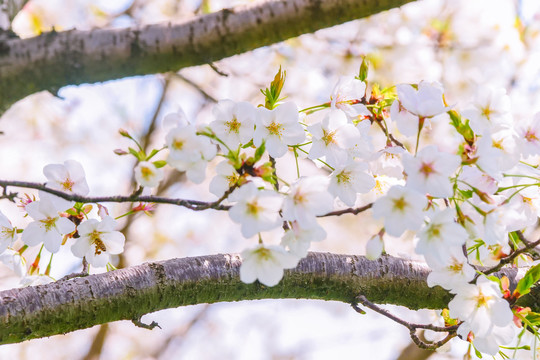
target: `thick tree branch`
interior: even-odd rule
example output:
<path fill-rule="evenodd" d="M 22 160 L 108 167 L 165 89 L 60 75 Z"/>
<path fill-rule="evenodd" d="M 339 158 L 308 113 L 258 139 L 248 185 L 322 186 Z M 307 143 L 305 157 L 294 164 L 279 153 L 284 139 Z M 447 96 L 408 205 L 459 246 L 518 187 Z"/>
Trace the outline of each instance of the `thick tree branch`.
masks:
<path fill-rule="evenodd" d="M 132 76 L 177 71 L 184 67 L 204 64 L 324 28 L 367 16 L 405 4 L 415 0 L 287 0 L 283 1 L 269 1 L 244 7 L 229 9 L 202 16 L 181 24 L 150 25 L 140 28 L 55 32 L 47 33 L 37 37 L 23 40 L 13 39 L 0 43 L 0 110 L 4 110 L 17 100 L 41 90 L 55 91 L 63 86 L 98 82 Z"/>
<path fill-rule="evenodd" d="M 357 296 L 362 295 L 374 303 L 385 303 L 402 305 L 411 309 L 428 308 L 445 308 L 452 296 L 440 287 L 429 288 L 426 283 L 428 268 L 422 263 L 385 256 L 373 262 L 360 256 L 319 253 L 310 253 L 295 269 L 286 271 L 283 279 L 276 287 L 266 287 L 257 282 L 253 284 L 243 284 L 239 278 L 240 256 L 233 254 L 226 254 L 177 259 L 144 264 L 107 273 L 52 283 L 47 285 L 0 291 L 0 343 L 10 343 L 68 332 L 112 321 L 138 319 L 144 314 L 163 309 L 195 304 L 260 299 L 279 299 L 286 298 L 331 300 L 354 303 Z M 518 270 L 505 268 L 499 275 L 503 272 L 515 287 Z M 534 308 L 535 301 L 524 302 Z"/>

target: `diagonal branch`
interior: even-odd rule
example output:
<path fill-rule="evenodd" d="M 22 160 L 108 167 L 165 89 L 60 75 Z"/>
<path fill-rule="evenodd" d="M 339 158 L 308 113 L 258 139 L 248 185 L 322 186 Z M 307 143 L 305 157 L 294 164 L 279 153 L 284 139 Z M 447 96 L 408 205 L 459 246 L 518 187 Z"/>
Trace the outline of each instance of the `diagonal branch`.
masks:
<path fill-rule="evenodd" d="M 429 288 L 426 283 L 428 268 L 422 263 L 386 256 L 372 262 L 361 256 L 321 253 L 310 253 L 295 269 L 286 271 L 283 279 L 276 287 L 266 287 L 257 282 L 253 284 L 243 284 L 239 278 L 240 257 L 235 254 L 223 254 L 170 260 L 144 264 L 101 274 L 52 283 L 47 285 L 0 291 L 0 343 L 11 343 L 73 331 L 113 321 L 138 319 L 144 314 L 163 309 L 194 304 L 273 298 L 320 299 L 353 303 L 360 293 L 374 303 L 386 303 L 402 305 L 411 309 L 428 308 L 445 308 L 452 296 L 440 287 Z M 518 274 L 517 269 L 503 269 L 504 273 L 515 287 Z M 528 305 L 535 306 L 534 301 L 529 301 Z"/>
<path fill-rule="evenodd" d="M 273 1 L 267 0 L 257 4 L 225 10 L 202 16 L 181 24 L 163 24 L 124 29 L 100 29 L 89 31 L 50 32 L 31 39 L 12 39 L 0 43 L 0 110 L 4 111 L 14 102 L 40 90 L 49 90 L 54 93 L 62 86 L 98 82 L 132 76 L 177 71 L 181 68 L 208 63 L 314 31 L 364 17 L 405 4 L 415 0 L 289 0 Z"/>

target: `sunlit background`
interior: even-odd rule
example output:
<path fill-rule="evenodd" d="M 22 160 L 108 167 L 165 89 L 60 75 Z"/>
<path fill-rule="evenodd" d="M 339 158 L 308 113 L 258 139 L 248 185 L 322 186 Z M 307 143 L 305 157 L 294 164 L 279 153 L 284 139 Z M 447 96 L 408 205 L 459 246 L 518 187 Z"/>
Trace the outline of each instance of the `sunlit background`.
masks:
<path fill-rule="evenodd" d="M 112 150 L 132 145 L 117 133 L 121 127 L 140 139 L 147 139 L 150 147 L 162 148 L 165 134 L 160 125 L 164 115 L 182 108 L 193 122 L 207 123 L 213 120 L 212 109 L 217 99 L 250 101 L 254 106 L 264 101 L 259 89 L 267 87 L 280 65 L 287 73 L 284 93 L 301 108 L 327 102 L 340 75 L 356 75 L 363 55 L 371 61 L 369 80 L 387 86 L 403 82 L 438 81 L 444 85 L 446 102 L 462 110 L 480 89 L 490 86 L 504 87 L 512 99 L 514 116 L 527 119 L 540 110 L 540 0 L 423 0 L 368 18 L 351 22 L 226 59 L 207 65 L 183 69 L 177 73 L 131 78 L 98 84 L 64 87 L 57 94 L 37 93 L 15 104 L 1 119 L 1 156 L 0 179 L 45 182 L 42 170 L 45 165 L 75 159 L 83 165 L 92 195 L 130 194 L 133 190 L 132 175 L 135 158 L 116 156 Z M 148 330 L 135 327 L 131 322 L 117 322 L 64 335 L 0 347 L 0 359 L 382 359 L 420 359 L 419 355 L 404 350 L 411 342 L 406 329 L 372 312 L 362 317 L 344 303 L 300 300 L 264 300 L 191 306 L 144 315 L 143 322 L 157 321 L 162 329 Z M 126 251 L 115 262 L 125 266 L 171 258 L 241 251 L 256 241 L 241 237 L 239 226 L 230 221 L 227 214 L 212 210 L 197 213 L 167 205 L 159 205 L 151 218 L 143 214 L 118 220 L 127 237 Z M 14 21 L 12 29 L 22 37 L 30 37 L 54 28 L 58 31 L 74 28 L 123 27 L 162 22 L 178 22 L 226 7 L 240 5 L 248 1 L 142 0 L 30 0 Z M 329 235 L 325 241 L 313 244 L 311 250 L 364 255 L 366 241 L 379 230 L 380 224 L 370 218 L 347 215 L 322 222 Z M 181 173 L 169 171 L 167 184 L 159 189 L 166 196 L 213 201 L 215 197 L 208 192 L 208 184 L 213 174 L 214 161 L 208 172 L 208 181 L 200 185 L 191 184 Z M 54 256 L 51 276 L 56 279 L 80 269 L 80 259 L 73 257 L 67 247 Z M 468 344 L 455 339 L 429 359 L 462 359 Z M 395 256 L 412 257 L 413 242 L 410 236 L 386 243 L 386 251 Z M 20 229 L 30 222 L 16 205 L 3 200 L 0 209 Z M 19 286 L 20 277 L 0 263 L 0 288 L 5 289 Z M 417 313 L 402 308 L 388 307 L 393 311 L 410 320 L 431 322 L 429 311 Z M 277 166 L 283 177 L 294 176 L 294 159 L 286 156 Z M 424 133 L 426 143 L 447 135 L 443 126 Z M 128 205 L 109 205 L 109 211 L 116 217 L 128 210 Z M 320 171 L 305 161 L 300 169 L 307 174 Z M 40 267 L 45 269 L 51 255 L 43 251 Z M 25 253 L 28 262 L 32 262 L 38 249 L 29 249 Z M 148 133 L 154 120 L 157 128 Z"/>

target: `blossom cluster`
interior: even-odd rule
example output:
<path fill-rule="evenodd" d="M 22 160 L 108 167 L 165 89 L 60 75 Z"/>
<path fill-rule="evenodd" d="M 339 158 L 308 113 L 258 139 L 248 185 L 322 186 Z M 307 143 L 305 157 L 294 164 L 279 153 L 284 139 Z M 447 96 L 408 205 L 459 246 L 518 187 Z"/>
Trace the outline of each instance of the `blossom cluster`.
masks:
<path fill-rule="evenodd" d="M 214 120 L 205 127 L 192 125 L 181 112 L 167 116 L 182 119 L 167 135 L 168 164 L 185 173 L 192 182 L 201 183 L 206 176 L 206 165 L 219 153 L 222 158 L 210 183 L 210 191 L 230 206 L 229 214 L 232 221 L 239 224 L 243 237 L 258 237 L 256 245 L 242 252 L 241 280 L 249 284 L 257 280 L 267 286 L 277 286 L 286 269 L 293 268 L 306 255 L 312 241 L 322 241 L 327 235 L 318 218 L 344 207 L 372 206 L 372 217 L 381 220 L 383 227 L 368 244 L 367 255 L 375 259 L 384 250 L 384 243 L 407 232 L 415 234 L 416 253 L 423 256 L 432 271 L 428 278 L 429 286 L 441 286 L 456 295 L 449 305 L 450 316 L 460 321 L 458 335 L 469 340 L 482 352 L 496 354 L 500 346 L 511 342 L 518 331 L 508 299 L 498 284 L 484 276 L 477 276 L 477 266 L 493 266 L 515 249 L 509 240 L 516 232 L 534 226 L 540 214 L 539 172 L 537 164 L 540 154 L 540 116 L 514 123 L 507 94 L 502 89 L 486 89 L 460 113 L 445 101 L 443 88 L 439 83 L 399 84 L 392 90 L 372 86 L 370 94 L 364 77 L 344 77 L 338 81 L 327 103 L 301 110 L 292 102 L 280 102 L 279 96 L 284 78 L 279 72 L 269 88 L 262 92 L 267 97 L 264 106 L 256 107 L 246 102 L 220 101 L 214 109 Z M 448 123 L 448 136 L 458 140 L 455 148 L 450 149 L 432 144 L 421 146 L 421 133 L 441 124 Z M 293 157 L 296 162 L 298 177 L 289 182 L 277 176 L 275 162 Z M 321 168 L 320 175 L 307 177 L 300 174 L 298 161 L 313 161 Z M 280 244 L 268 244 L 269 233 L 282 228 Z M 385 136 L 384 145 L 377 145 L 376 131 Z M 311 122 L 310 115 L 316 112 L 321 116 Z"/>
<path fill-rule="evenodd" d="M 243 251 L 240 278 L 245 283 L 259 282 L 266 286 L 276 286 L 283 278 L 285 270 L 293 268 L 307 255 L 312 242 L 325 240 L 327 233 L 319 223 L 320 217 L 371 209 L 371 216 L 380 221 L 381 227 L 367 244 L 366 255 L 372 259 L 382 255 L 385 243 L 408 234 L 414 234 L 416 252 L 432 270 L 427 280 L 429 286 L 441 286 L 455 296 L 449 304 L 449 317 L 460 324 L 457 333 L 484 353 L 496 354 L 501 346 L 513 341 L 518 330 L 515 319 L 524 317 L 509 306 L 520 294 L 511 294 L 499 283 L 481 273 L 478 266 L 493 267 L 526 243 L 518 235 L 534 227 L 540 215 L 540 114 L 530 119 L 514 120 L 508 97 L 503 89 L 485 89 L 462 110 L 446 103 L 442 86 L 438 83 L 401 84 L 385 89 L 366 81 L 367 64 L 363 62 L 359 76 L 340 78 L 326 103 L 303 109 L 280 97 L 286 75 L 280 70 L 268 88 L 262 91 L 266 101 L 257 107 L 251 103 L 222 100 L 215 105 L 212 120 L 206 125 L 192 123 L 182 111 L 164 116 L 163 125 L 166 130 L 163 147 L 147 153 L 125 130 L 120 133 L 135 142 L 139 149 L 117 150 L 118 155 L 132 154 L 138 159 L 133 176 L 141 188 L 157 188 L 164 177 L 165 166 L 184 172 L 190 182 L 201 184 L 207 179 L 208 168 L 215 169 L 208 190 L 219 199 L 207 207 L 223 206 L 244 237 L 257 239 L 253 246 Z M 21 255 L 28 246 L 40 246 L 54 255 L 64 245 L 70 246 L 72 253 L 96 267 L 106 267 L 111 256 L 123 252 L 125 238 L 116 228 L 116 221 L 98 203 L 100 220 L 89 217 L 92 205 L 67 200 L 40 190 L 38 200 L 28 197 L 22 204 L 31 221 L 23 231 L 15 227 L 0 213 L 0 251 L 12 255 L 0 259 L 22 274 L 34 275 L 35 265 L 26 271 Z M 48 164 L 43 170 L 49 188 L 66 194 L 87 195 L 89 191 L 82 165 L 69 159 L 63 164 Z M 423 133 L 443 126 L 450 141 L 424 144 Z M 281 162 L 295 162 L 296 178 L 281 178 L 276 165 Z M 318 175 L 301 176 L 300 162 L 311 162 L 318 166 Z M 18 252 L 13 249 L 20 232 L 23 246 Z M 142 204 L 131 211 L 147 210 Z M 272 243 L 278 232 L 280 243 Z"/>
<path fill-rule="evenodd" d="M 74 256 L 86 259 L 88 264 L 97 267 L 105 267 L 110 261 L 110 256 L 123 252 L 125 239 L 122 233 L 115 230 L 117 226 L 116 221 L 104 211 L 97 212 L 101 220 L 87 218 L 92 207 L 84 204 L 66 200 L 40 189 L 37 199 L 28 197 L 21 202 L 21 206 L 32 221 L 23 229 L 16 229 L 4 214 L 0 213 L 0 261 L 7 265 L 23 278 L 20 284 L 29 285 L 34 285 L 54 280 L 49 276 L 50 270 L 50 263 L 44 274 L 39 274 L 39 261 L 43 248 L 52 254 L 58 253 L 62 245 L 69 246 Z M 80 163 L 74 160 L 68 160 L 61 164 L 50 164 L 44 167 L 43 172 L 48 181 L 44 183 L 46 187 L 70 195 L 74 194 L 83 196 L 88 194 L 89 190 L 84 171 Z M 27 269 L 22 254 L 28 247 L 41 246 L 35 262 Z M 20 234 L 23 245 L 17 252 L 13 248 Z M 101 210 L 105 208 L 100 205 Z"/>

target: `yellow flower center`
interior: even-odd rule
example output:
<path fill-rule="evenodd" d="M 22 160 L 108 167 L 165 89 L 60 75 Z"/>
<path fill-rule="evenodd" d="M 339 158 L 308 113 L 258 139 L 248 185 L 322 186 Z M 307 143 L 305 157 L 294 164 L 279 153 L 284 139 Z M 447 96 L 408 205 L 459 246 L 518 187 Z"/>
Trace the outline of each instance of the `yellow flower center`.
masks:
<path fill-rule="evenodd" d="M 540 140 L 534 132 L 530 129 L 528 129 L 525 135 L 525 139 L 529 142 L 538 142 Z"/>
<path fill-rule="evenodd" d="M 61 183 L 62 188 L 67 191 L 72 191 L 73 186 L 75 183 L 68 177 L 67 177 L 64 182 Z"/>
<path fill-rule="evenodd" d="M 433 168 L 433 163 L 422 163 L 422 164 L 419 171 L 427 178 L 431 174 L 435 172 Z"/>
<path fill-rule="evenodd" d="M 404 197 L 402 197 L 398 199 L 393 199 L 394 207 L 394 209 L 404 212 L 408 206 L 408 204 L 405 200 Z"/>
<path fill-rule="evenodd" d="M 95 245 L 95 255 L 99 255 L 106 251 L 106 247 L 100 237 L 102 233 L 96 230 L 94 230 L 89 236 L 92 241 L 92 245 Z"/>
<path fill-rule="evenodd" d="M 236 118 L 235 116 L 231 121 L 224 122 L 229 131 L 229 133 L 234 133 L 238 134 L 241 124 Z"/>
<path fill-rule="evenodd" d="M 174 140 L 171 145 L 174 150 L 182 150 L 183 146 L 184 146 L 184 142 L 182 140 L 178 139 L 174 139 Z"/>
<path fill-rule="evenodd" d="M 141 170 L 141 174 L 142 176 L 145 180 L 149 180 L 154 174 L 152 170 L 148 167 L 142 167 Z"/>
<path fill-rule="evenodd" d="M 281 138 L 283 130 L 284 130 L 282 124 L 276 123 L 274 120 L 270 125 L 266 127 L 268 130 L 270 135 L 279 136 L 277 137 Z"/>
<path fill-rule="evenodd" d="M 327 131 L 323 129 L 323 135 L 322 139 L 325 143 L 326 147 L 327 146 L 330 144 L 336 144 L 336 143 L 335 137 L 336 131 L 327 132 Z"/>
<path fill-rule="evenodd" d="M 493 298 L 492 296 L 488 296 L 484 295 L 480 290 L 480 292 L 475 298 L 477 304 L 477 308 L 479 308 L 483 306 L 486 307 L 488 306 L 488 302 Z"/>
<path fill-rule="evenodd" d="M 344 183 L 348 183 L 347 184 L 351 182 L 351 174 L 344 171 L 343 171 L 336 176 L 336 177 L 338 184 Z"/>
<path fill-rule="evenodd" d="M 51 229 L 55 227 L 55 225 L 57 218 L 50 218 L 51 217 L 41 220 L 40 221 L 42 225 L 48 233 Z"/>
<path fill-rule="evenodd" d="M 255 252 L 260 259 L 263 260 L 268 260 L 272 257 L 271 255 L 271 251 L 268 249 L 264 248 L 260 248 L 255 251 Z"/>

